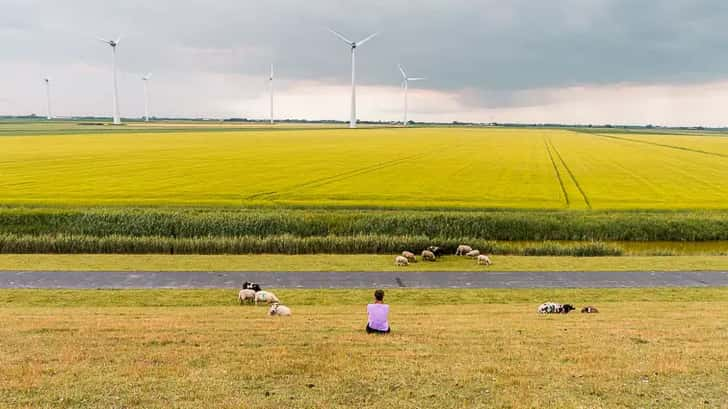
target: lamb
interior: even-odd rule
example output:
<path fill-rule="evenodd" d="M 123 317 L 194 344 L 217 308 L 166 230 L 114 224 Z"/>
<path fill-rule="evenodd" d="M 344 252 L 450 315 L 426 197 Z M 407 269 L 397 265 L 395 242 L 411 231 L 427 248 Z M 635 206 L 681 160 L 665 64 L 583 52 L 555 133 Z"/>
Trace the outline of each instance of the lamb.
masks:
<path fill-rule="evenodd" d="M 436 261 L 436 257 L 434 253 L 432 251 L 428 250 L 424 250 L 422 253 L 422 257 L 423 261 L 432 261 L 432 262 Z"/>
<path fill-rule="evenodd" d="M 467 245 L 459 245 L 455 253 L 456 256 L 461 256 L 465 255 L 473 250 L 472 247 L 471 247 Z"/>
<path fill-rule="evenodd" d="M 477 258 L 477 264 L 480 265 L 491 265 L 492 263 L 488 255 L 478 255 Z"/>
<path fill-rule="evenodd" d="M 398 266 L 407 266 L 409 263 L 408 259 L 406 257 L 402 256 L 397 256 L 395 259 L 395 265 Z"/>
<path fill-rule="evenodd" d="M 292 315 L 291 310 L 290 308 L 284 305 L 282 305 L 277 302 L 276 302 L 271 305 L 267 315 L 272 316 L 276 315 L 281 316 L 290 316 Z"/>
<path fill-rule="evenodd" d="M 238 298 L 241 305 L 245 303 L 253 303 L 256 297 L 256 293 L 254 290 L 250 289 L 243 289 L 239 291 L 239 293 Z"/>
<path fill-rule="evenodd" d="M 268 303 L 278 303 L 279 299 L 273 293 L 266 291 L 260 291 L 255 293 L 255 303 L 257 306 L 258 302 Z"/>
<path fill-rule="evenodd" d="M 476 258 L 481 255 L 479 250 L 472 250 L 465 254 L 468 257 L 472 258 Z"/>
<path fill-rule="evenodd" d="M 414 253 L 407 251 L 403 251 L 401 255 L 406 258 L 409 262 L 416 262 L 416 258 Z"/>

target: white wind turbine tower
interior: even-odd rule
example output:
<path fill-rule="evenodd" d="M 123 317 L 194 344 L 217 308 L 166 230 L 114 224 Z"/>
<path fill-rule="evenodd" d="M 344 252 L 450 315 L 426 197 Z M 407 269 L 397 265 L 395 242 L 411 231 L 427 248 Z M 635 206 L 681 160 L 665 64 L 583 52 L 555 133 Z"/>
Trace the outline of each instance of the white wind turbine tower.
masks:
<path fill-rule="evenodd" d="M 273 64 L 271 64 L 270 71 L 269 83 L 270 103 L 270 124 L 274 124 L 274 75 Z"/>
<path fill-rule="evenodd" d="M 44 80 L 46 86 L 47 106 L 47 119 L 50 120 L 54 117 L 52 115 L 51 104 L 51 97 L 50 86 L 51 78 L 49 77 L 45 77 Z"/>
<path fill-rule="evenodd" d="M 331 29 L 328 30 L 331 32 L 351 47 L 351 57 L 352 63 L 351 67 L 352 83 L 351 106 L 350 128 L 356 128 L 356 97 L 355 62 L 355 54 L 356 48 L 362 45 L 377 35 L 378 33 L 371 34 L 371 35 L 357 42 L 354 42 L 349 40 L 341 34 Z"/>
<path fill-rule="evenodd" d="M 144 99 L 145 115 L 144 117 L 146 122 L 150 121 L 149 120 L 149 106 L 148 89 L 147 84 L 150 79 L 151 79 L 152 75 L 152 73 L 148 73 L 142 77 L 144 93 Z"/>
<path fill-rule="evenodd" d="M 402 86 L 404 90 L 404 108 L 403 125 L 408 127 L 408 85 L 409 81 L 418 81 L 425 80 L 425 78 L 419 77 L 408 77 L 404 67 L 400 64 L 398 67 L 403 77 Z"/>
<path fill-rule="evenodd" d="M 120 42 L 121 38 L 122 37 L 118 37 L 117 40 L 109 40 L 98 38 L 101 41 L 107 44 L 111 47 L 112 51 L 112 58 L 113 80 L 113 123 L 117 125 L 121 123 L 120 118 L 118 100 L 117 72 L 116 61 L 116 48 Z"/>

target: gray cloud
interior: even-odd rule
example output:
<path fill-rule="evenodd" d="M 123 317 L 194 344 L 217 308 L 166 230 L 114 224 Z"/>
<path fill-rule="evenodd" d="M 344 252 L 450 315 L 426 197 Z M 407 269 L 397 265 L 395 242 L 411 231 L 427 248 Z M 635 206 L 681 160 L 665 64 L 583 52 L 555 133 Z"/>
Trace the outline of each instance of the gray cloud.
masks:
<path fill-rule="evenodd" d="M 554 0 L 547 2 L 528 0 L 470 0 L 434 1 L 370 0 L 366 1 L 224 0 L 210 1 L 136 0 L 118 1 L 80 0 L 0 0 L 0 64 L 45 64 L 50 67 L 78 64 L 103 67 L 109 63 L 109 51 L 94 37 L 125 35 L 120 50 L 120 68 L 129 73 L 151 72 L 193 78 L 193 74 L 263 76 L 269 63 L 275 61 L 279 75 L 290 80 L 318 80 L 345 85 L 349 79 L 349 60 L 347 47 L 324 29 L 330 26 L 355 39 L 380 30 L 382 35 L 361 48 L 358 66 L 362 85 L 397 85 L 399 78 L 395 65 L 403 62 L 413 74 L 428 76 L 427 88 L 444 91 L 464 91 L 463 102 L 489 107 L 500 104 L 521 106 L 540 102 L 523 98 L 519 91 L 584 84 L 637 83 L 697 83 L 725 78 L 728 67 L 728 55 L 722 49 L 728 38 L 724 25 L 728 18 L 728 2 L 706 0 Z"/>

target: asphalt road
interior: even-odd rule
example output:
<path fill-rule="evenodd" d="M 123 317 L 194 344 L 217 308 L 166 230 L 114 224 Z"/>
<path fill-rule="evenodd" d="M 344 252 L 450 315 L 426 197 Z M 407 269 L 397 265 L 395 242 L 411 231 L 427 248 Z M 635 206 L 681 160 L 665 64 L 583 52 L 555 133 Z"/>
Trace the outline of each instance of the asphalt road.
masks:
<path fill-rule="evenodd" d="M 385 272 L 45 272 L 41 271 L 33 272 L 0 271 L 0 288 L 96 289 L 149 288 L 238 288 L 244 280 L 258 282 L 265 288 L 492 288 L 610 288 L 685 287 L 717 287 L 728 286 L 728 272 L 486 272 L 405 272 L 401 273 Z"/>

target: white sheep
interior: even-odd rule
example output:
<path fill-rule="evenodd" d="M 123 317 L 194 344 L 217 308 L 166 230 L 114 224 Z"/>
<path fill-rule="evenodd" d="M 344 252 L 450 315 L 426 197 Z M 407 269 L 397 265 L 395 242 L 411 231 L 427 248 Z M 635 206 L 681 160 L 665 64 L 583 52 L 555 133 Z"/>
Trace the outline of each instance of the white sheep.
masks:
<path fill-rule="evenodd" d="M 239 293 L 238 298 L 241 305 L 245 303 L 253 303 L 255 299 L 256 293 L 254 290 L 250 289 L 243 289 L 239 291 Z"/>
<path fill-rule="evenodd" d="M 268 303 L 278 303 L 279 299 L 273 293 L 266 291 L 260 291 L 255 293 L 255 302 L 256 306 L 259 302 Z"/>
<path fill-rule="evenodd" d="M 288 306 L 282 305 L 277 302 L 276 302 L 271 305 L 267 315 L 272 316 L 276 315 L 281 316 L 291 316 L 292 314 L 291 310 Z"/>
<path fill-rule="evenodd" d="M 398 266 L 407 266 L 409 263 L 408 259 L 405 257 L 401 256 L 397 256 L 395 259 L 395 265 Z"/>
<path fill-rule="evenodd" d="M 479 250 L 472 250 L 466 254 L 466 256 L 471 258 L 475 258 L 481 255 Z"/>
<path fill-rule="evenodd" d="M 434 253 L 433 252 L 428 250 L 424 250 L 423 252 L 422 250 L 422 257 L 423 261 L 436 261 L 436 257 Z"/>
<path fill-rule="evenodd" d="M 473 250 L 472 247 L 471 247 L 467 245 L 459 245 L 457 248 L 455 255 L 460 256 L 461 256 L 465 255 Z"/>
<path fill-rule="evenodd" d="M 403 251 L 401 255 L 406 258 L 409 262 L 416 262 L 416 258 L 414 253 L 407 251 Z"/>
<path fill-rule="evenodd" d="M 477 258 L 477 264 L 480 265 L 491 265 L 492 263 L 488 255 L 478 255 Z"/>

